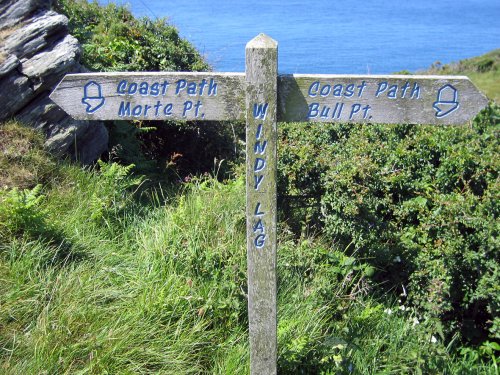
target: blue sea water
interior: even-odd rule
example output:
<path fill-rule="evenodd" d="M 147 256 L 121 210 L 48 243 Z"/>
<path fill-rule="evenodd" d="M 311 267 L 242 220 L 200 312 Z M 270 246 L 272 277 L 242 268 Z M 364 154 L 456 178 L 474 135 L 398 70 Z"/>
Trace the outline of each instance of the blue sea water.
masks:
<path fill-rule="evenodd" d="M 273 0 L 115 0 L 113 2 L 127 4 L 135 16 L 165 17 L 180 30 L 181 35 L 189 40 L 199 49 L 216 71 L 244 71 L 245 44 L 259 33 L 264 32 L 279 42 L 279 73 L 383 74 L 405 70 L 414 71 L 427 68 L 434 62 L 446 63 L 478 55 L 500 47 L 500 0 L 325 0 L 319 1 Z M 98 0 L 104 4 L 111 0 Z"/>

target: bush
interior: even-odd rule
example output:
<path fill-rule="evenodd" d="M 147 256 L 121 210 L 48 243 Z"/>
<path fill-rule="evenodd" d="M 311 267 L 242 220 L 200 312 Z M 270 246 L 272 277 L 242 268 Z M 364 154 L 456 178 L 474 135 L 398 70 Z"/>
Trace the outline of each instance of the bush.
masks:
<path fill-rule="evenodd" d="M 448 334 L 459 331 L 465 339 L 478 343 L 488 337 L 500 339 L 498 309 L 500 291 L 498 243 L 499 146 L 498 129 L 500 111 L 499 107 L 488 107 L 468 128 L 400 125 L 391 126 L 383 125 L 281 124 L 282 147 L 279 163 L 280 201 L 284 216 L 294 230 L 303 230 L 307 222 L 310 227 L 323 229 L 330 239 L 349 249 L 356 256 L 367 259 L 378 269 L 377 278 L 386 288 L 396 290 L 416 308 L 422 318 L 439 318 Z"/>
<path fill-rule="evenodd" d="M 147 17 L 136 19 L 126 7 L 110 3 L 105 6 L 101 6 L 95 1 L 90 3 L 85 0 L 57 0 L 54 8 L 68 17 L 70 31 L 80 42 L 83 48 L 82 63 L 92 71 L 196 71 L 207 70 L 209 67 L 195 48 L 186 40 L 180 37 L 176 28 L 168 24 L 165 19 L 152 20 Z"/>

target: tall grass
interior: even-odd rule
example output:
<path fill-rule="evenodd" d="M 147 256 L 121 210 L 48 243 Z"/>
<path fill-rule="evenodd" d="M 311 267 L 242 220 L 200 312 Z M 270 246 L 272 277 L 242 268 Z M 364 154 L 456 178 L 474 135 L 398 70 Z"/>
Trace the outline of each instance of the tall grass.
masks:
<path fill-rule="evenodd" d="M 16 231 L 0 231 L 0 374 L 232 374 L 249 373 L 247 321 L 244 186 L 243 178 L 223 183 L 211 178 L 195 179 L 174 194 L 165 191 L 152 194 L 157 199 L 139 199 L 141 179 L 132 176 L 133 169 L 101 162 L 100 168 L 85 170 L 66 164 L 58 165 L 57 179 L 45 181 L 42 189 L 28 186 L 25 192 L 41 198 L 26 211 L 15 211 L 26 219 Z M 431 322 L 416 322 L 414 314 L 401 308 L 397 302 L 371 296 L 370 268 L 320 238 L 293 239 L 281 224 L 278 260 L 278 311 L 279 371 L 283 374 L 339 374 L 462 373 L 495 374 L 494 364 L 484 365 L 478 358 L 460 356 L 452 344 L 445 343 Z M 31 214 L 30 209 L 44 214 L 36 219 L 50 231 L 29 231 Z M 8 227 L 15 217 L 0 214 L 0 221 Z M 0 208 L 10 202 L 5 196 L 13 190 L 4 190 L 0 198 Z"/>

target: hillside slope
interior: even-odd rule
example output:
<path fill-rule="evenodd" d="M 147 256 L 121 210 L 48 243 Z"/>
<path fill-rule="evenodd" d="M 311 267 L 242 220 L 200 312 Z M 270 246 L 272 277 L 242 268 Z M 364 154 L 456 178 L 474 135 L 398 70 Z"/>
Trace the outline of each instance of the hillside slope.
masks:
<path fill-rule="evenodd" d="M 500 104 L 500 49 L 497 49 L 483 55 L 467 59 L 454 63 L 442 65 L 438 63 L 433 64 L 430 68 L 422 73 L 427 74 L 452 75 L 465 75 L 469 77 L 479 89 L 498 104 Z"/>

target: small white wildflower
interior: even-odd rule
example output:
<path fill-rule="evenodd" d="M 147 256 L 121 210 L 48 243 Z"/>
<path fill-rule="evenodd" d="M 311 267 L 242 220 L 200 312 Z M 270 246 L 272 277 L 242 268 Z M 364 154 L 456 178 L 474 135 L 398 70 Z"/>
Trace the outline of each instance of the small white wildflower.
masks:
<path fill-rule="evenodd" d="M 399 306 L 399 308 L 401 311 L 405 311 L 406 309 L 407 308 L 403 305 Z"/>
<path fill-rule="evenodd" d="M 402 262 L 401 261 L 401 260 L 400 256 L 396 256 L 393 260 L 393 262 L 398 263 Z"/>
<path fill-rule="evenodd" d="M 386 315 L 391 315 L 392 313 L 392 309 L 388 308 L 384 310 L 384 313 L 388 314 Z"/>
<path fill-rule="evenodd" d="M 433 335 L 432 334 L 430 341 L 432 343 L 437 343 L 437 338 Z"/>
<path fill-rule="evenodd" d="M 413 319 L 413 322 L 412 326 L 414 327 L 420 323 L 419 321 L 415 316 Z"/>

